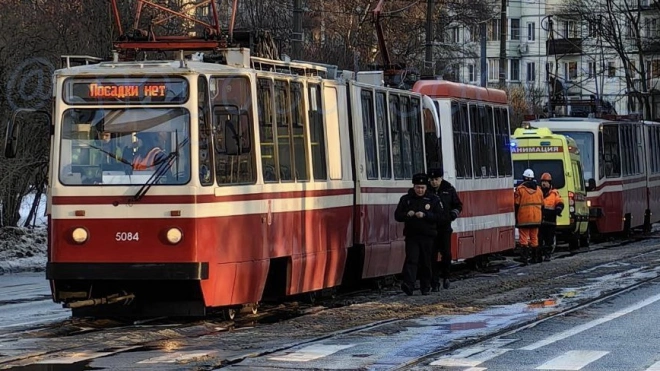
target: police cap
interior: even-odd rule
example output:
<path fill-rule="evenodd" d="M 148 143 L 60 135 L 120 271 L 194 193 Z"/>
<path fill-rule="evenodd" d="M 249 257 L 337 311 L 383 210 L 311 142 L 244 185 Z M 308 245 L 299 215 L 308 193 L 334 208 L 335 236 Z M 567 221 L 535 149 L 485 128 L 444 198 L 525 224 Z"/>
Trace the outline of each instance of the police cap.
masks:
<path fill-rule="evenodd" d="M 428 177 L 431 178 L 439 178 L 443 177 L 444 173 L 444 172 L 443 168 L 432 168 L 434 169 L 429 169 L 428 173 Z"/>
<path fill-rule="evenodd" d="M 426 174 L 422 173 L 417 173 L 419 174 L 415 174 L 412 179 L 412 183 L 415 185 L 426 185 L 428 182 L 428 177 Z"/>

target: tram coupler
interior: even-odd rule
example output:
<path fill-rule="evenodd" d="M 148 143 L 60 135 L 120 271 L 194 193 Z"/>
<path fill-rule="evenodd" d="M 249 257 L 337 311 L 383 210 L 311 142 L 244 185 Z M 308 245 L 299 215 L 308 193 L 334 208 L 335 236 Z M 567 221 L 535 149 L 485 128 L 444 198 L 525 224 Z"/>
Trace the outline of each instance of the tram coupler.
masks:
<path fill-rule="evenodd" d="M 118 294 L 114 294 L 106 297 L 101 298 L 78 301 L 63 304 L 63 308 L 78 308 L 90 306 L 106 305 L 113 304 L 123 301 L 127 304 L 136 297 L 134 294 L 130 294 L 122 295 Z"/>

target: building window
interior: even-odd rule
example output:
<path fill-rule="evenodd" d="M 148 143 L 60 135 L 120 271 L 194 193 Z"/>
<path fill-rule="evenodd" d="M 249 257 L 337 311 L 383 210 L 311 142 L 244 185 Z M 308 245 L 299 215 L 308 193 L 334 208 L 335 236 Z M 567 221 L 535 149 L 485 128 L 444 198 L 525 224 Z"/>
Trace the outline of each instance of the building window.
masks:
<path fill-rule="evenodd" d="M 469 65 L 468 66 L 468 81 L 471 82 L 475 81 L 475 66 L 471 64 Z"/>
<path fill-rule="evenodd" d="M 520 60 L 518 59 L 512 59 L 510 62 L 510 81 L 519 81 L 520 79 Z"/>
<path fill-rule="evenodd" d="M 615 62 L 611 61 L 609 62 L 608 63 L 608 77 L 615 77 L 616 75 L 616 69 Z"/>
<path fill-rule="evenodd" d="M 512 19 L 510 20 L 511 24 L 511 34 L 510 39 L 513 40 L 520 40 L 520 19 Z"/>
<path fill-rule="evenodd" d="M 596 74 L 596 62 L 589 62 L 588 65 L 588 78 L 595 78 Z"/>
<path fill-rule="evenodd" d="M 597 37 L 598 33 L 598 24 L 594 22 L 589 22 L 588 25 L 588 36 L 591 37 Z"/>
<path fill-rule="evenodd" d="M 498 80 L 499 78 L 499 58 L 489 58 L 488 61 L 488 79 L 491 80 Z"/>
<path fill-rule="evenodd" d="M 565 67 L 564 74 L 565 80 L 576 80 L 578 75 L 577 72 L 577 62 L 568 62 L 564 64 L 564 69 Z"/>
<path fill-rule="evenodd" d="M 535 67 L 535 62 L 530 62 L 528 63 L 527 64 L 527 70 L 526 81 L 531 82 L 535 81 L 536 74 Z"/>
<path fill-rule="evenodd" d="M 535 22 L 528 22 L 527 25 L 527 40 L 530 41 L 534 41 L 535 39 Z"/>
<path fill-rule="evenodd" d="M 447 42 L 458 43 L 459 41 L 459 35 L 460 37 L 459 28 L 457 27 L 451 27 L 449 30 L 448 38 Z"/>
<path fill-rule="evenodd" d="M 562 33 L 561 37 L 569 38 L 571 39 L 580 38 L 580 30 L 576 21 L 565 21 L 563 22 L 562 23 Z"/>
<path fill-rule="evenodd" d="M 487 34 L 487 41 L 498 41 L 500 40 L 501 32 L 501 23 L 499 19 L 493 19 L 488 23 Z"/>

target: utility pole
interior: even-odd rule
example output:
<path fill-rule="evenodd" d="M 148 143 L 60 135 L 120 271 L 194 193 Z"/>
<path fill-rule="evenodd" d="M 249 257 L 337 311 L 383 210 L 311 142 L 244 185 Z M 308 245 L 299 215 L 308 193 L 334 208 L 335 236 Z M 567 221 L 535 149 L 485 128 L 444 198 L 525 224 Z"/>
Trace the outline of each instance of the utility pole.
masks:
<path fill-rule="evenodd" d="M 507 37 L 507 6 L 508 0 L 501 0 L 501 6 L 500 29 L 500 42 L 499 65 L 499 86 L 501 89 L 505 88 L 506 81 L 507 65 L 506 45 Z"/>
<path fill-rule="evenodd" d="M 434 26 L 433 22 L 434 4 L 435 0 L 427 0 L 426 25 L 426 33 L 425 56 L 425 61 L 424 66 L 425 68 L 424 75 L 432 79 L 435 75 L 435 62 L 433 56 Z"/>
<path fill-rule="evenodd" d="M 302 23 L 302 0 L 293 0 L 294 4 L 293 13 L 293 25 L 292 46 L 292 50 L 293 58 L 297 59 L 301 59 L 301 49 L 303 36 Z"/>
<path fill-rule="evenodd" d="M 487 28 L 486 27 L 486 20 L 480 24 L 481 44 L 481 56 L 480 60 L 481 64 L 480 72 L 481 76 L 481 87 L 487 87 L 487 62 L 486 55 L 487 51 L 486 32 Z"/>

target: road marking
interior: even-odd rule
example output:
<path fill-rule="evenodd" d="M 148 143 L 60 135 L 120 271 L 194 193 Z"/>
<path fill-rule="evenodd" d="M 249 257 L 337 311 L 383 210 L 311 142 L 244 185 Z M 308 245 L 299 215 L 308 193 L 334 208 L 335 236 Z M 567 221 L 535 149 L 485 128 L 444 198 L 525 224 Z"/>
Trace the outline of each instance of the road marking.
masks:
<path fill-rule="evenodd" d="M 564 339 L 582 332 L 599 325 L 628 314 L 634 311 L 654 303 L 660 299 L 660 294 L 659 294 L 637 303 L 622 310 L 618 311 L 597 319 L 575 327 L 571 329 L 550 336 L 543 340 L 536 342 L 524 347 L 520 348 L 520 350 L 534 350 L 553 343 L 560 340 Z"/>
<path fill-rule="evenodd" d="M 513 349 L 508 348 L 498 348 L 494 349 L 487 349 L 463 358 L 455 356 L 449 356 L 446 358 L 441 358 L 429 364 L 432 366 L 457 367 L 471 367 L 473 368 L 489 360 L 499 356 Z M 463 354 L 468 354 L 467 352 Z"/>
<path fill-rule="evenodd" d="M 652 365 L 647 369 L 644 371 L 660 371 L 660 360 Z"/>
<path fill-rule="evenodd" d="M 341 350 L 355 346 L 355 344 L 339 345 L 331 345 L 318 344 L 314 345 L 311 345 L 293 352 L 280 356 L 268 358 L 270 360 L 294 362 L 305 362 L 325 357 Z"/>
<path fill-rule="evenodd" d="M 576 350 L 569 351 L 560 356 L 553 359 L 536 368 L 539 370 L 579 370 L 590 363 L 595 361 L 609 353 L 610 352 L 604 351 Z"/>
<path fill-rule="evenodd" d="M 186 361 L 191 359 L 204 357 L 216 353 L 216 351 L 179 351 L 181 352 L 176 352 L 157 357 L 150 358 L 136 363 L 140 364 L 144 364 L 167 363 L 173 363 Z"/>
<path fill-rule="evenodd" d="M 44 359 L 35 363 L 36 364 L 71 364 L 79 362 L 86 360 L 93 359 L 105 356 L 123 352 L 140 347 L 138 346 L 130 346 L 116 349 L 111 351 L 103 352 L 84 351 L 78 352 L 68 352 L 62 353 L 64 356 L 54 358 Z"/>
<path fill-rule="evenodd" d="M 71 364 L 82 361 L 102 357 L 108 355 L 113 354 L 113 352 L 81 352 L 79 353 L 73 353 L 68 356 L 49 359 L 47 359 L 34 363 L 37 364 Z"/>

